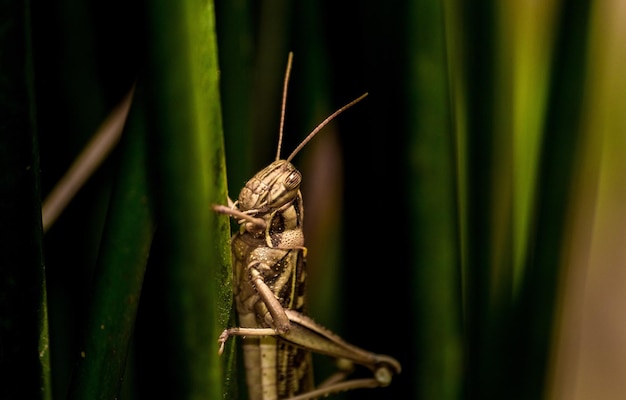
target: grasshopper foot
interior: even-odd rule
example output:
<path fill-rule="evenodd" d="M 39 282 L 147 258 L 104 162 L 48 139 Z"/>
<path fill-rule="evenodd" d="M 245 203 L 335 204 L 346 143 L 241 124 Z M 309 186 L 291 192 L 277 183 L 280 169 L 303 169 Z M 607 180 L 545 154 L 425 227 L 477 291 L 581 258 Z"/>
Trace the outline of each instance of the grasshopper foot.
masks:
<path fill-rule="evenodd" d="M 218 352 L 219 355 L 223 355 L 222 354 L 224 350 L 225 343 L 230 335 L 229 331 L 230 330 L 226 329 L 220 335 L 218 339 L 218 343 L 220 343 L 220 346 Z"/>

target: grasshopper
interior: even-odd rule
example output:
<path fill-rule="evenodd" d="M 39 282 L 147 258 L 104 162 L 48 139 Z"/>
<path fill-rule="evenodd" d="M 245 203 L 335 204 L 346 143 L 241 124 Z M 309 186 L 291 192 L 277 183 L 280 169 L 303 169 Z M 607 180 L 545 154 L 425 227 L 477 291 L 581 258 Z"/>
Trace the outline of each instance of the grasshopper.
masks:
<path fill-rule="evenodd" d="M 218 340 L 220 344 L 219 354 L 223 352 L 224 344 L 231 335 L 243 336 L 243 352 L 250 400 L 290 399 L 295 400 L 311 399 L 350 389 L 381 387 L 389 385 L 394 374 L 400 373 L 402 367 L 394 358 L 369 352 L 348 343 L 337 335 L 315 322 L 305 314 L 306 252 L 303 230 L 303 202 L 300 190 L 301 174 L 291 163 L 295 155 L 326 125 L 336 116 L 364 98 L 367 93 L 347 104 L 328 117 L 315 128 L 286 159 L 280 159 L 287 89 L 293 56 L 290 52 L 284 82 L 278 147 L 275 161 L 252 177 L 242 189 L 236 202 L 228 198 L 229 206 L 213 205 L 214 211 L 236 218 L 241 227 L 234 235 L 231 242 L 234 276 L 233 282 L 236 307 L 240 326 L 224 330 Z M 338 359 L 339 370 L 315 389 L 313 380 L 312 351 Z M 355 364 L 367 367 L 373 372 L 371 378 L 347 379 Z"/>

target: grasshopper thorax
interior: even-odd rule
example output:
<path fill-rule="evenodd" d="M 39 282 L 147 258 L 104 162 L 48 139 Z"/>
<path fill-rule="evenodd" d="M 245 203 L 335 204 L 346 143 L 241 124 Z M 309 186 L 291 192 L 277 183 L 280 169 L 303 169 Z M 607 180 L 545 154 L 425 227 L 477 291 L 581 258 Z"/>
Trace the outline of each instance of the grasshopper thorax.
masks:
<path fill-rule="evenodd" d="M 256 174 L 247 182 L 241 191 L 238 200 L 238 206 L 239 210 L 245 212 L 251 210 L 255 210 L 260 213 L 278 209 L 287 204 L 291 203 L 298 193 L 302 177 L 301 173 L 289 162 L 285 160 L 276 160 Z"/>

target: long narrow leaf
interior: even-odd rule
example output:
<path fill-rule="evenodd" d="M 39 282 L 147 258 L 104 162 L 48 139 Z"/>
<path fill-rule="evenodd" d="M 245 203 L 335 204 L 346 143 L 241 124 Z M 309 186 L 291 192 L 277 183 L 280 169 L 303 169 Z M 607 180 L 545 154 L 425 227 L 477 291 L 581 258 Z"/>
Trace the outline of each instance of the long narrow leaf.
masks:
<path fill-rule="evenodd" d="M 538 398 L 545 390 L 547 367 L 550 351 L 549 345 L 554 323 L 561 260 L 573 178 L 581 143 L 582 133 L 580 116 L 583 104 L 583 88 L 585 83 L 590 1 L 563 3 L 556 34 L 555 52 L 550 75 L 551 81 L 548 100 L 546 121 L 544 126 L 538 179 L 536 212 L 531 233 L 519 309 L 512 339 L 516 346 L 515 358 L 519 358 L 521 363 L 518 377 L 524 377 L 524 381 L 517 384 L 524 391 L 518 394 L 518 398 Z"/>
<path fill-rule="evenodd" d="M 411 133 L 407 155 L 411 173 L 411 181 L 416 183 L 410 187 L 412 209 L 411 224 L 415 233 L 411 238 L 415 258 L 412 266 L 416 290 L 413 294 L 417 320 L 421 329 L 416 333 L 419 361 L 413 374 L 415 390 L 423 399 L 459 399 L 462 388 L 462 349 L 460 276 L 455 203 L 455 155 L 450 114 L 447 79 L 448 66 L 446 56 L 442 9 L 440 2 L 427 0 L 414 3 L 406 16 L 415 23 L 408 25 L 414 28 L 406 45 L 409 58 L 407 100 L 414 113 L 409 113 L 407 123 Z"/>
<path fill-rule="evenodd" d="M 164 244 L 159 253 L 166 277 L 165 298 L 167 307 L 163 316 L 169 335 L 164 339 L 170 350 L 168 385 L 162 388 L 167 397 L 197 399 L 221 399 L 221 367 L 217 352 L 217 336 L 227 323 L 231 297 L 230 274 L 226 266 L 230 254 L 228 248 L 229 225 L 227 217 L 219 217 L 211 210 L 211 204 L 225 204 L 225 177 L 219 89 L 219 80 L 213 2 L 187 0 L 174 3 L 156 0 L 147 2 L 146 41 L 147 50 L 145 79 L 148 97 L 148 122 L 153 139 L 154 175 L 158 228 Z"/>

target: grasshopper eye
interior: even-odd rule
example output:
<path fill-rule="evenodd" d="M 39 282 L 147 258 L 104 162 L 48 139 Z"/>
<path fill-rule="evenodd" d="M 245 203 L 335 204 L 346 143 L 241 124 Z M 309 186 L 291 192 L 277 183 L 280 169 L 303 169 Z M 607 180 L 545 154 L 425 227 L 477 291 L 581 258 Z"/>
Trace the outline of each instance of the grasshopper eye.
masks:
<path fill-rule="evenodd" d="M 292 172 L 285 178 L 284 183 L 286 189 L 288 190 L 292 190 L 296 188 L 300 185 L 302 178 L 302 177 L 299 171 L 296 170 Z"/>

